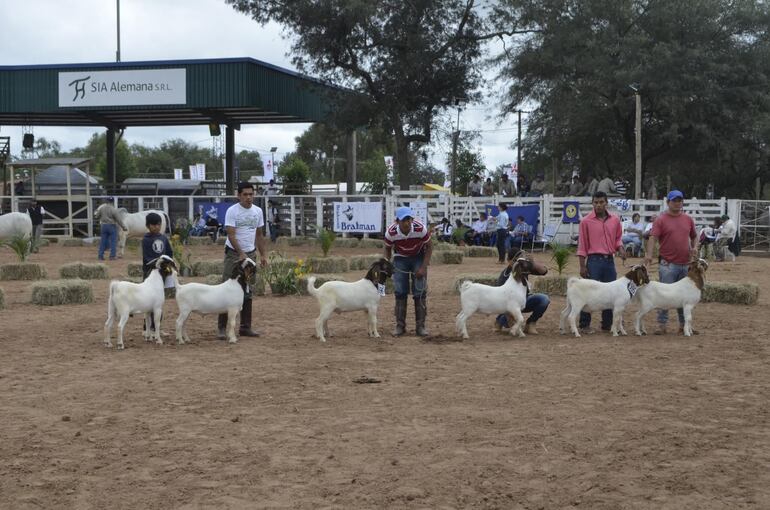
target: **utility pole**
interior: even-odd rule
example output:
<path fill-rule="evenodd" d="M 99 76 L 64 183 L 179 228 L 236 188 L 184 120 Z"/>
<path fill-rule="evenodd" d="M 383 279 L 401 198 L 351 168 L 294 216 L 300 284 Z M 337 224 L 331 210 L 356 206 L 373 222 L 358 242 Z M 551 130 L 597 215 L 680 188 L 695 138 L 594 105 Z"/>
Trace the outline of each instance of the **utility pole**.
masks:
<path fill-rule="evenodd" d="M 636 112 L 635 123 L 635 191 L 634 196 L 635 200 L 640 200 L 642 197 L 642 158 L 641 145 L 642 141 L 641 134 L 641 98 L 640 93 L 637 87 L 631 85 L 631 87 L 635 94 L 635 108 Z"/>
<path fill-rule="evenodd" d="M 455 99 L 454 101 L 457 108 L 457 126 L 455 132 L 453 133 L 452 150 L 452 166 L 450 174 L 450 191 L 453 195 L 455 193 L 457 172 L 457 152 L 459 141 L 460 130 L 459 129 L 460 114 L 462 109 L 462 99 Z"/>
<path fill-rule="evenodd" d="M 521 145 L 522 119 L 521 121 L 522 110 L 518 110 L 518 131 L 517 135 L 518 139 L 517 144 L 517 173 L 522 173 L 521 162 Z"/>
<path fill-rule="evenodd" d="M 121 62 L 120 39 L 120 0 L 116 0 L 117 14 L 117 45 L 116 58 L 116 62 Z"/>

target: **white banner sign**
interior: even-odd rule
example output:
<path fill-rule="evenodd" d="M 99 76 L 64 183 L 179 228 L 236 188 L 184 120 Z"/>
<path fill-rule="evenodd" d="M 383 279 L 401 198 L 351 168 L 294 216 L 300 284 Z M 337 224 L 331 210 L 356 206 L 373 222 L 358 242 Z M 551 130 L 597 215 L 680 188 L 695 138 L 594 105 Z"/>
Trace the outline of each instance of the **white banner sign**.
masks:
<path fill-rule="evenodd" d="M 183 169 L 179 169 L 175 168 L 174 171 L 174 178 L 175 180 L 179 180 L 183 179 Z"/>
<path fill-rule="evenodd" d="M 334 202 L 334 232 L 377 233 L 382 232 L 382 206 L 381 202 Z"/>
<path fill-rule="evenodd" d="M 202 181 L 206 180 L 206 167 L 204 163 L 198 163 L 197 166 L 197 179 Z"/>
<path fill-rule="evenodd" d="M 265 159 L 263 162 L 264 182 L 269 182 L 269 180 L 274 179 L 274 174 L 272 164 L 272 159 Z"/>
<path fill-rule="evenodd" d="M 415 215 L 415 219 L 419 220 L 422 223 L 426 226 L 428 226 L 430 221 L 428 210 L 428 206 L 427 202 L 421 201 L 415 201 L 410 203 L 410 206 Z"/>
<path fill-rule="evenodd" d="M 182 104 L 186 104 L 186 69 L 162 69 L 158 70 L 102 71 L 60 72 L 58 78 L 59 107 L 112 106 Z"/>
<path fill-rule="evenodd" d="M 194 180 L 198 180 L 197 177 L 197 165 L 189 165 L 189 175 L 190 173 L 189 179 Z"/>

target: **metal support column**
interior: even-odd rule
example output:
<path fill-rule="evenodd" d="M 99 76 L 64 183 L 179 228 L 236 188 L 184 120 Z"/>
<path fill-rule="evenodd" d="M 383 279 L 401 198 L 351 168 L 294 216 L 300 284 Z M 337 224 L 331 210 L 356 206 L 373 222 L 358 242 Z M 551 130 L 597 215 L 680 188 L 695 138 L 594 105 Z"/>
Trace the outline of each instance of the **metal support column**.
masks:
<path fill-rule="evenodd" d="M 226 167 L 225 170 L 226 192 L 227 195 L 232 196 L 237 188 L 237 183 L 235 183 L 235 171 L 234 162 L 235 158 L 234 153 L 234 128 L 228 125 L 225 132 L 225 163 Z"/>

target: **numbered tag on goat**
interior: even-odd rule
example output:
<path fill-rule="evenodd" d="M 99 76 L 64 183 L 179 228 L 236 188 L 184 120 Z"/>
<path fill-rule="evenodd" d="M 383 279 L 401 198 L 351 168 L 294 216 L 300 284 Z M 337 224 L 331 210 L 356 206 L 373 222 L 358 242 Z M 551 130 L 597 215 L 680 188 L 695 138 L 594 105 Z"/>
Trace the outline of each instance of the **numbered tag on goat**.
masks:
<path fill-rule="evenodd" d="M 638 289 L 638 286 L 632 281 L 630 281 L 627 286 L 627 289 L 631 298 L 634 296 Z"/>
<path fill-rule="evenodd" d="M 385 296 L 385 294 L 386 288 L 384 284 L 379 284 L 378 282 L 377 286 L 378 292 L 380 296 Z"/>

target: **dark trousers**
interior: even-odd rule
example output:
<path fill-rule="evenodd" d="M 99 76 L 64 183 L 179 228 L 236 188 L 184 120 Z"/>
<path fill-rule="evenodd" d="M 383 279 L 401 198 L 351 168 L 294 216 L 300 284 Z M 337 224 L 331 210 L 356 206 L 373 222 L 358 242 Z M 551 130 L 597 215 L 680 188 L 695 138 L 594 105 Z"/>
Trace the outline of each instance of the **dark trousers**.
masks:
<path fill-rule="evenodd" d="M 505 261 L 506 253 L 506 244 L 508 236 L 508 231 L 505 229 L 497 229 L 496 234 L 496 242 L 498 253 L 500 263 L 501 262 Z"/>
<path fill-rule="evenodd" d="M 588 272 L 588 278 L 602 282 L 611 282 L 617 279 L 617 275 L 613 255 L 588 255 L 586 264 Z M 610 330 L 613 318 L 613 311 L 610 309 L 602 310 L 602 330 Z M 579 320 L 579 328 L 589 328 L 591 321 L 591 314 L 587 312 L 581 312 Z"/>

